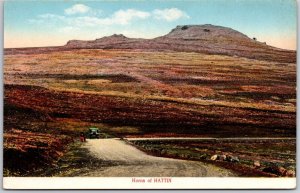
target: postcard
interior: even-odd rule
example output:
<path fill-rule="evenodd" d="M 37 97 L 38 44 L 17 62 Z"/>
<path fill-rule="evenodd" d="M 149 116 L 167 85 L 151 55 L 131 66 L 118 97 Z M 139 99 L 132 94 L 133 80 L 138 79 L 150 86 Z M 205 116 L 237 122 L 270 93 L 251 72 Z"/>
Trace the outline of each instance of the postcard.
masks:
<path fill-rule="evenodd" d="M 296 94 L 297 2 L 293 0 L 164 0 L 123 0 L 71 1 L 4 1 L 4 57 L 3 72 L 4 76 L 3 189 L 294 189 L 296 185 Z"/>

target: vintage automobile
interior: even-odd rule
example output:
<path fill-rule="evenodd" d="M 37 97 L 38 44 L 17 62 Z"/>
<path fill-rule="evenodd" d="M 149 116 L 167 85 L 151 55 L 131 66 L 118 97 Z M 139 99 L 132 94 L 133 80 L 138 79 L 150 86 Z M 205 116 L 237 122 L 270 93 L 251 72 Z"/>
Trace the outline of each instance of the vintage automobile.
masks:
<path fill-rule="evenodd" d="M 88 132 L 88 136 L 90 139 L 95 138 L 97 138 L 97 140 L 100 136 L 100 130 L 97 128 L 89 128 Z"/>

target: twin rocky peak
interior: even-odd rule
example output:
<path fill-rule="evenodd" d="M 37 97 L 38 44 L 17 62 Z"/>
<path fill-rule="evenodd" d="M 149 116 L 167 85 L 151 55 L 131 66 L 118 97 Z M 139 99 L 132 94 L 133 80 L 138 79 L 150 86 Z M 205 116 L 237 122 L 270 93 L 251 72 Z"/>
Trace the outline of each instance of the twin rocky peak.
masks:
<path fill-rule="evenodd" d="M 296 62 L 296 52 L 277 48 L 268 45 L 264 42 L 257 41 L 255 38 L 250 38 L 244 34 L 230 28 L 206 24 L 204 25 L 186 25 L 178 26 L 166 35 L 151 39 L 133 38 L 129 38 L 120 33 L 90 41 L 76 40 L 71 40 L 64 46 L 68 48 L 81 49 L 132 49 L 145 50 L 168 51 L 195 52 L 209 54 L 217 54 L 241 57 L 253 59 L 273 61 L 279 62 L 294 63 Z"/>

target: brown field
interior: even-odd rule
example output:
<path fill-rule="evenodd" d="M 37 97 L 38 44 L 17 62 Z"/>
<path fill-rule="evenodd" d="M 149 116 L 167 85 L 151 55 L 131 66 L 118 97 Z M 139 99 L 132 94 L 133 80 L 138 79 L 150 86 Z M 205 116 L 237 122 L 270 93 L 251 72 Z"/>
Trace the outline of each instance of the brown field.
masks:
<path fill-rule="evenodd" d="M 165 51 L 161 52 L 132 50 L 74 49 L 75 50 L 40 53 L 5 55 L 4 78 L 5 87 L 4 112 L 4 161 L 4 166 L 9 171 L 24 174 L 28 168 L 13 168 L 8 163 L 11 155 L 24 154 L 30 149 L 39 148 L 38 144 L 48 140 L 53 141 L 67 141 L 56 155 L 62 155 L 67 149 L 66 144 L 70 143 L 78 133 L 90 126 L 96 126 L 102 129 L 107 135 L 122 137 L 235 137 L 296 137 L 296 64 L 248 59 L 240 57 L 181 52 Z M 294 143 L 284 143 L 291 152 L 295 153 Z M 21 148 L 19 145 L 20 135 L 27 138 Z M 274 149 L 275 153 L 285 153 L 285 149 Z M 43 163 L 48 164 L 48 160 L 52 160 L 47 158 Z M 238 145 L 233 149 L 241 149 Z M 37 155 L 31 154 L 29 159 Z M 16 131 L 21 134 L 15 136 Z"/>

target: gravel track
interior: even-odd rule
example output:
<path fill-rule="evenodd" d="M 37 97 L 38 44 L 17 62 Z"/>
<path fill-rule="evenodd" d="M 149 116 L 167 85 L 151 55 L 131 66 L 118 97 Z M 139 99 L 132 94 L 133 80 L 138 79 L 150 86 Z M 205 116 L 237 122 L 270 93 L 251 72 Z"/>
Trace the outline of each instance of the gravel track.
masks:
<path fill-rule="evenodd" d="M 88 172 L 83 176 L 104 177 L 154 177 L 152 176 L 159 177 L 218 177 L 235 176 L 235 174 L 230 171 L 211 165 L 200 162 L 193 161 L 179 160 L 174 159 L 150 156 L 123 141 L 119 139 L 95 139 L 87 141 L 84 146 L 89 152 L 93 156 L 99 159 L 99 161 L 108 161 L 119 164 L 107 167 L 102 167 L 96 170 Z"/>

